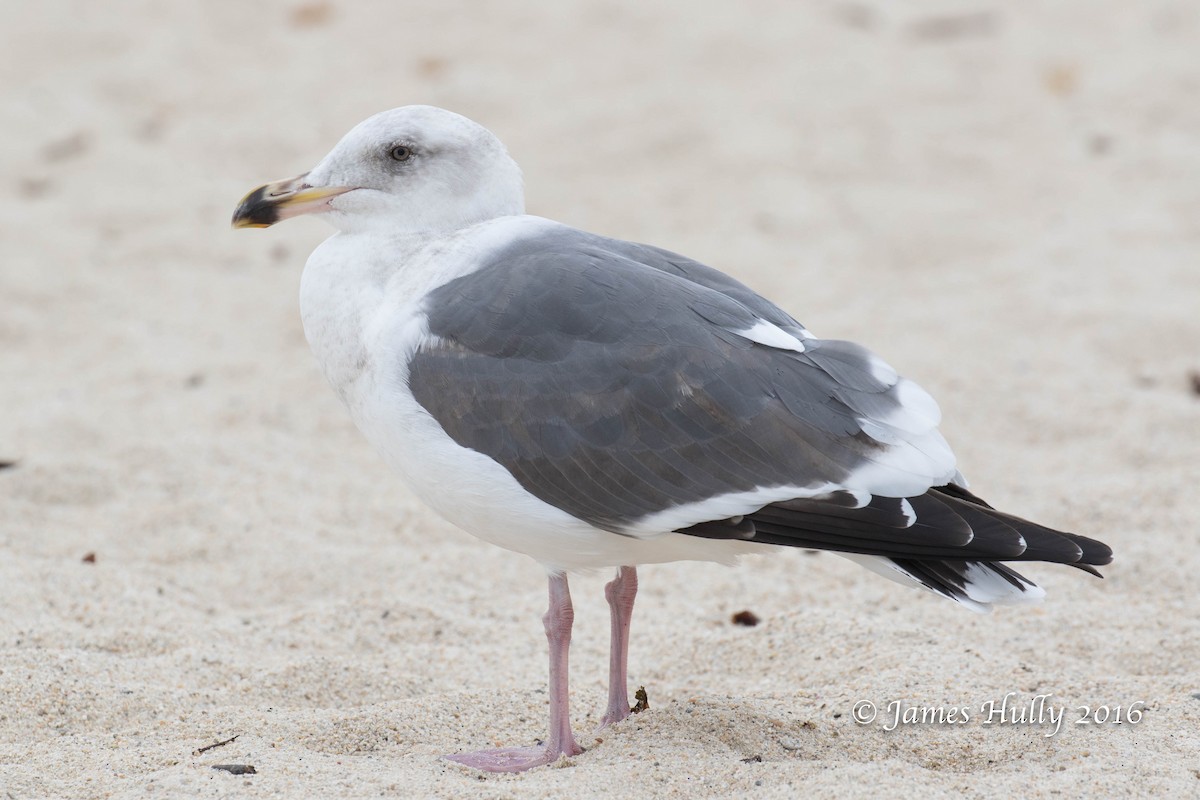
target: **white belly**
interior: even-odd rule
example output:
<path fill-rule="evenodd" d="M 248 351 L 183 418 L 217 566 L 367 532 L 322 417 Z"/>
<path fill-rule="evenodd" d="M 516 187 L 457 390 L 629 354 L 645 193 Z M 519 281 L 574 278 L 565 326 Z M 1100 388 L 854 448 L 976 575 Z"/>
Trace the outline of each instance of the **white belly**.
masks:
<path fill-rule="evenodd" d="M 368 334 L 372 366 L 344 397 L 357 425 L 414 493 L 451 523 L 492 544 L 528 555 L 554 571 L 692 559 L 731 562 L 752 548 L 740 543 L 716 541 L 668 533 L 638 539 L 601 530 L 542 501 L 527 492 L 505 468 L 486 455 L 457 445 L 416 401 L 407 386 L 406 364 L 416 342 L 424 336 L 424 319 L 410 316 L 405 324 L 395 325 L 395 313 L 384 313 L 388 322 L 377 327 L 378 335 Z"/>

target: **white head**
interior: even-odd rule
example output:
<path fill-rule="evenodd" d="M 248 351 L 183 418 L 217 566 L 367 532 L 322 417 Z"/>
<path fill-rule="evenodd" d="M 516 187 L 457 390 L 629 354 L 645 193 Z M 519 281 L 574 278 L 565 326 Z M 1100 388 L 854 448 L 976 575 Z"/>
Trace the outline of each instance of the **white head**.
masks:
<path fill-rule="evenodd" d="M 354 127 L 308 174 L 262 186 L 248 194 L 234 213 L 233 227 L 265 227 L 289 217 L 318 212 L 343 231 L 381 227 L 395 233 L 456 229 L 497 217 L 524 213 L 523 185 L 520 170 L 500 142 L 489 130 L 462 116 L 433 106 L 408 106 L 377 114 Z"/>

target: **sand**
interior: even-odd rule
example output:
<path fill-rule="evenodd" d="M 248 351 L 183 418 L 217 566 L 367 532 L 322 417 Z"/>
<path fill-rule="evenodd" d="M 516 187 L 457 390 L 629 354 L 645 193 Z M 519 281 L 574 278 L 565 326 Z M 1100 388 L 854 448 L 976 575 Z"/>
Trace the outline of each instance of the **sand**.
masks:
<path fill-rule="evenodd" d="M 23 4 L 3 30 L 0 302 L 0 460 L 17 463 L 0 471 L 0 798 L 716 797 L 1189 796 L 1200 788 L 1199 397 L 1189 375 L 1200 369 L 1200 9 L 1192 2 L 948 3 L 817 2 L 760 4 L 148 2 Z M 941 400 L 948 435 L 974 488 L 999 507 L 1110 542 L 1118 556 L 1102 581 L 1060 566 L 1028 568 L 1050 593 L 1045 604 L 982 616 L 883 580 L 834 555 L 784 552 L 733 568 L 685 563 L 644 568 L 632 639 L 631 681 L 649 692 L 650 710 L 593 739 L 606 682 L 607 614 L 600 575 L 574 577 L 573 714 L 586 754 L 521 776 L 484 776 L 437 759 L 438 753 L 534 741 L 545 725 L 544 578 L 536 563 L 477 542 L 433 516 L 386 471 L 322 381 L 302 335 L 295 301 L 301 265 L 328 229 L 311 218 L 263 231 L 229 231 L 231 209 L 252 186 L 309 169 L 349 127 L 373 112 L 415 101 L 447 106 L 481 121 L 502 136 L 526 171 L 530 211 L 593 230 L 672 248 L 726 269 L 778 301 L 819 334 L 865 342 Z M 1047 724 L 985 724 L 985 703 L 1008 702 L 1064 712 L 1060 731 Z M 968 722 L 883 724 L 892 702 L 968 713 Z M 863 726 L 851 717 L 859 700 L 876 704 L 881 717 Z M 1079 725 L 1080 706 L 1105 707 L 1109 722 Z M 762 617 L 753 629 L 729 623 L 744 608 Z M 253 764 L 254 776 L 212 770 L 212 764 Z"/>

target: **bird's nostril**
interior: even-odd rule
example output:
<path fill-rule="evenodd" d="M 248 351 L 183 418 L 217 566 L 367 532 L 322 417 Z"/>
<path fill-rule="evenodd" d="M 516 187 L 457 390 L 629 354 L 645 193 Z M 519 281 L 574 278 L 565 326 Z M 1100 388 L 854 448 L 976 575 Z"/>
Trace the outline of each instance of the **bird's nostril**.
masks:
<path fill-rule="evenodd" d="M 274 198 L 296 194 L 299 192 L 312 188 L 311 184 L 303 183 L 291 184 L 277 188 L 267 193 L 266 197 Z"/>
<path fill-rule="evenodd" d="M 309 183 L 292 181 L 283 182 L 268 191 L 265 196 L 269 198 L 276 198 L 293 195 L 304 190 L 312 188 Z"/>

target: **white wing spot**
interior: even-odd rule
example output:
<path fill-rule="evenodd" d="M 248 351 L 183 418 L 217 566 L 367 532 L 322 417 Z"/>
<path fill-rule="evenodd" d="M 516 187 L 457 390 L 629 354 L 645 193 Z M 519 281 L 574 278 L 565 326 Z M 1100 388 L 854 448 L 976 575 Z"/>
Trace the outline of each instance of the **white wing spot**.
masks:
<path fill-rule="evenodd" d="M 789 350 L 800 353 L 806 352 L 802 340 L 786 332 L 777 326 L 764 320 L 759 320 L 754 326 L 745 330 L 730 330 L 740 336 L 760 344 L 778 349 Z"/>

